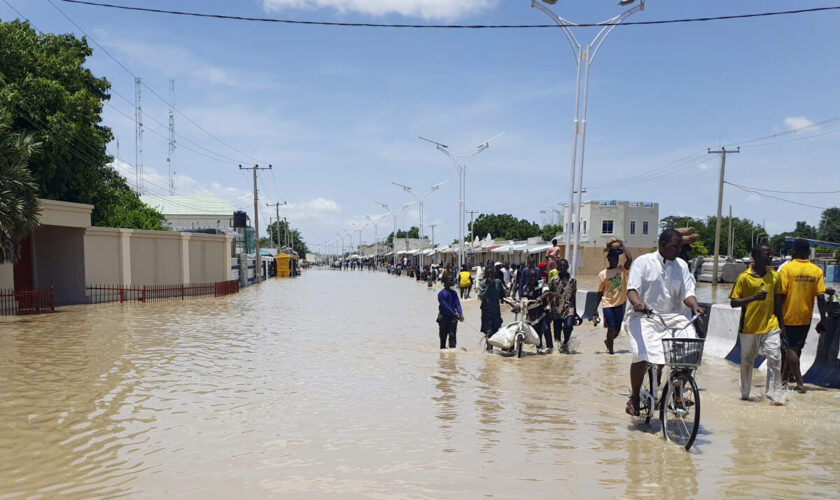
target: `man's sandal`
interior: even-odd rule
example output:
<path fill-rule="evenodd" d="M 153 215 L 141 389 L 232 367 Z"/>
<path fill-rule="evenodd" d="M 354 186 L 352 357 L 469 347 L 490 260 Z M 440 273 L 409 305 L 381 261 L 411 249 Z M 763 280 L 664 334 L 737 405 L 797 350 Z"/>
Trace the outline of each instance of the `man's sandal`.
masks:
<path fill-rule="evenodd" d="M 625 410 L 626 413 L 631 416 L 636 417 L 640 416 L 640 412 L 639 408 L 633 405 L 632 398 L 628 399 Z"/>

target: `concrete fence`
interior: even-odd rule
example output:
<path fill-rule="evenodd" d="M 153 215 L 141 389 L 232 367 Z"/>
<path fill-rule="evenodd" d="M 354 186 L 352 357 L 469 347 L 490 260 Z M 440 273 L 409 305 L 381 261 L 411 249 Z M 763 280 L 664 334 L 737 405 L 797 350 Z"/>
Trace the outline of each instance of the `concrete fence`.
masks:
<path fill-rule="evenodd" d="M 161 285 L 175 283 L 200 283 L 230 281 L 232 273 L 230 262 L 231 236 L 194 233 L 169 232 L 89 227 L 84 234 L 85 283 L 108 283 L 124 285 Z"/>

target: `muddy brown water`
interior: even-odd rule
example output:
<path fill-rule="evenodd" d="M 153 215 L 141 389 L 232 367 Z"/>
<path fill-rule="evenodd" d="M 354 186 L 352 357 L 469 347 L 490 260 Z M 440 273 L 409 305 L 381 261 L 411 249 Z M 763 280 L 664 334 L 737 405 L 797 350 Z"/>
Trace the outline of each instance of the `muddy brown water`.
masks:
<path fill-rule="evenodd" d="M 840 495 L 840 392 L 817 389 L 804 395 L 790 394 L 785 408 L 739 400 L 737 366 L 707 357 L 698 373 L 702 397 L 701 433 L 691 453 L 664 441 L 657 422 L 644 429 L 623 413 L 628 383 L 629 345 L 624 335 L 617 342 L 617 355 L 603 353 L 603 329 L 585 325 L 574 330 L 575 354 L 529 355 L 519 360 L 481 353 L 478 342 L 479 309 L 474 299 L 465 303 L 467 321 L 459 327 L 457 350 L 437 350 L 435 294 L 412 280 L 367 272 L 310 271 L 295 280 L 272 280 L 231 297 L 156 304 L 78 306 L 45 316 L 0 318 L 0 498 L 275 498 L 546 498 L 587 496 L 592 498 L 833 497 Z M 757 373 L 753 393 L 757 400 L 765 377 Z"/>

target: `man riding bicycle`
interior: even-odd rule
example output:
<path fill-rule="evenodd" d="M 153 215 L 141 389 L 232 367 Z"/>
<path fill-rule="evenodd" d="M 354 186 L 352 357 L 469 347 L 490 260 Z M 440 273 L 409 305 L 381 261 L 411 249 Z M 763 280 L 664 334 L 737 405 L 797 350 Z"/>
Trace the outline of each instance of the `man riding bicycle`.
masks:
<path fill-rule="evenodd" d="M 648 318 L 646 312 L 651 308 L 672 324 L 689 323 L 688 310 L 695 314 L 702 314 L 706 311 L 698 304 L 695 296 L 694 281 L 685 262 L 677 258 L 682 246 L 682 237 L 676 230 L 667 229 L 659 236 L 659 247 L 658 251 L 643 255 L 633 261 L 628 278 L 627 297 L 632 307 L 624 322 L 624 328 L 629 334 L 633 357 L 630 370 L 631 396 L 626 405 L 626 413 L 632 416 L 639 416 L 640 390 L 646 370 L 647 364 L 664 365 L 665 361 L 661 341 L 669 332 L 664 326 Z M 684 335 L 693 335 L 693 329 L 685 328 Z"/>

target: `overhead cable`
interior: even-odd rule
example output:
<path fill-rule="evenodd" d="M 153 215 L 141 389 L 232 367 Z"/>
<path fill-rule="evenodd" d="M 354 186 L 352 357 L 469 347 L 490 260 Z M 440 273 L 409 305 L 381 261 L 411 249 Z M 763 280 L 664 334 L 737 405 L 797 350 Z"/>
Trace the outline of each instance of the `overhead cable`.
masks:
<path fill-rule="evenodd" d="M 361 23 L 294 20 L 289 19 L 254 17 L 172 10 L 120 5 L 82 0 L 58 0 L 63 2 L 108 8 L 172 15 L 240 21 L 335 27 L 422 29 L 533 29 L 567 27 L 589 27 L 620 26 L 675 24 L 752 18 L 809 13 L 840 10 L 840 6 L 819 7 L 815 8 L 721 16 L 631 22 L 564 24 L 498 25 L 443 25 L 409 24 Z"/>

